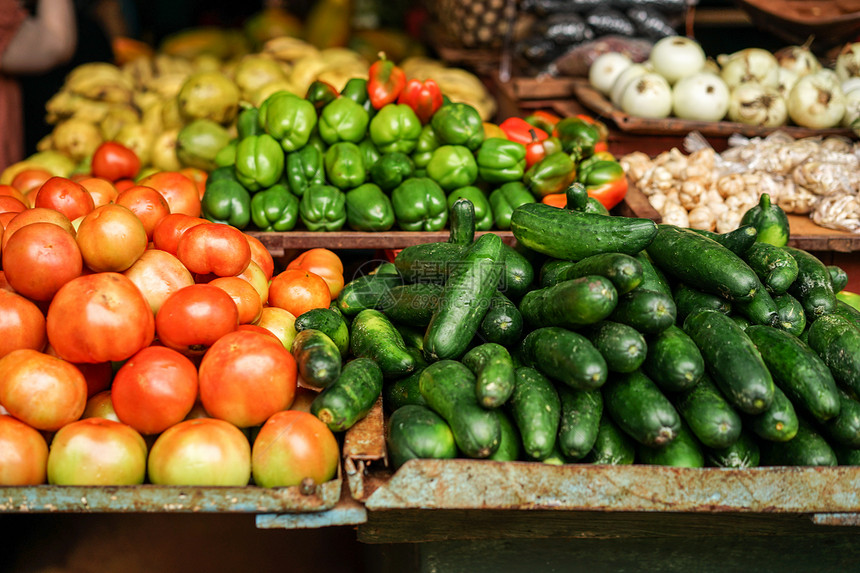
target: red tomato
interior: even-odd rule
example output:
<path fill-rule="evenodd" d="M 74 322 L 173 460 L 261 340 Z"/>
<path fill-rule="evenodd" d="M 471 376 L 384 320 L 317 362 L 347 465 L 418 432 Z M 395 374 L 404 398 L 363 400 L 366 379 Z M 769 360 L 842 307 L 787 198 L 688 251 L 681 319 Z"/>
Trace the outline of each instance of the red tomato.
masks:
<path fill-rule="evenodd" d="M 296 316 L 284 309 L 272 306 L 268 306 L 263 308 L 260 318 L 257 325 L 271 332 L 282 344 L 286 350 L 290 350 L 294 339 L 297 333 L 295 327 Z"/>
<path fill-rule="evenodd" d="M 63 214 L 71 221 L 92 211 L 95 207 L 93 198 L 84 187 L 77 183 L 62 177 L 52 177 L 39 188 L 36 194 L 33 206 L 53 209 Z"/>
<path fill-rule="evenodd" d="M 187 356 L 200 356 L 221 337 L 235 330 L 238 325 L 238 309 L 230 295 L 220 288 L 206 284 L 195 284 L 183 288 L 172 294 L 164 301 L 155 318 L 156 332 L 161 343 Z"/>
<path fill-rule="evenodd" d="M 199 382 L 201 402 L 208 413 L 214 417 L 228 421 L 239 427 L 247 427 L 261 424 L 273 414 L 289 407 L 293 400 L 296 387 L 296 364 L 292 356 L 284 347 L 267 336 L 248 331 L 237 331 L 225 335 L 214 344 L 204 356 L 199 367 Z"/>
<path fill-rule="evenodd" d="M 261 300 L 261 304 L 265 306 L 268 301 L 269 283 L 269 279 L 266 278 L 263 270 L 252 260 L 244 271 L 236 276 L 249 282 L 255 289 L 259 295 Z"/>
<path fill-rule="evenodd" d="M 152 309 L 153 314 L 157 313 L 168 296 L 184 287 L 194 284 L 193 276 L 175 256 L 165 251 L 157 249 L 148 249 L 127 269 L 122 273 L 127 277 L 137 286 Z"/>
<path fill-rule="evenodd" d="M 236 228 L 229 225 L 212 223 L 207 223 L 192 227 L 182 234 L 179 240 L 176 253 L 177 257 L 192 273 L 205 274 L 211 273 L 218 276 L 236 276 L 245 270 L 251 260 L 251 250 L 244 234 Z"/>
<path fill-rule="evenodd" d="M 136 185 L 135 181 L 131 179 L 121 179 L 114 182 L 114 184 L 118 192 L 121 192 L 130 188 Z"/>
<path fill-rule="evenodd" d="M 251 235 L 245 234 L 247 240 L 251 249 L 251 258 L 261 269 L 265 274 L 267 281 L 271 279 L 274 273 L 274 261 L 270 252 L 260 240 Z"/>
<path fill-rule="evenodd" d="M 339 457 L 339 450 L 336 438 L 329 428 L 315 416 L 306 412 L 295 410 L 285 410 L 272 415 L 261 428 L 252 448 L 252 471 L 255 483 L 262 487 L 296 486 L 309 477 L 318 485 L 333 479 L 337 472 Z"/>
<path fill-rule="evenodd" d="M 179 172 L 163 171 L 144 177 L 138 184 L 154 188 L 165 197 L 172 213 L 180 213 L 195 217 L 199 217 L 201 213 L 201 205 L 200 196 L 196 185 L 191 179 Z"/>
<path fill-rule="evenodd" d="M 92 395 L 88 400 L 81 419 L 92 418 L 103 418 L 118 422 L 119 420 L 113 406 L 110 390 L 105 390 Z"/>
<path fill-rule="evenodd" d="M 318 275 L 328 284 L 332 299 L 336 298 L 344 286 L 343 265 L 338 256 L 333 252 L 324 248 L 314 248 L 302 253 L 287 265 L 287 269 L 302 269 Z"/>
<path fill-rule="evenodd" d="M 15 198 L 23 204 L 29 207 L 29 204 L 24 194 L 18 189 L 12 185 L 0 184 L 0 196 L 7 196 Z"/>
<path fill-rule="evenodd" d="M 146 250 L 148 242 L 147 234 L 143 222 L 127 207 L 116 204 L 108 204 L 95 209 L 82 220 L 77 230 L 76 239 L 86 266 L 96 272 L 122 272 L 129 268 Z"/>
<path fill-rule="evenodd" d="M 269 289 L 269 304 L 287 310 L 296 317 L 313 308 L 328 308 L 331 302 L 331 292 L 324 279 L 312 272 L 301 269 L 288 269 L 273 277 Z"/>
<path fill-rule="evenodd" d="M 12 179 L 11 185 L 19 190 L 20 192 L 25 194 L 33 189 L 36 189 L 53 176 L 51 172 L 38 168 L 29 168 L 21 171 Z"/>
<path fill-rule="evenodd" d="M 29 208 L 29 205 L 25 204 L 26 199 L 21 200 L 15 197 L 8 195 L 0 195 L 0 213 L 10 212 L 19 213 Z"/>
<path fill-rule="evenodd" d="M 64 215 L 56 210 L 45 208 L 31 208 L 16 215 L 6 224 L 0 249 L 5 249 L 6 244 L 11 236 L 19 229 L 29 224 L 39 222 L 52 223 L 61 227 L 73 236 L 75 235 L 75 230 L 70 220 Z"/>
<path fill-rule="evenodd" d="M 35 304 L 23 296 L 4 290 L 0 290 L 0 358 L 14 350 L 27 348 L 41 352 L 47 343 L 46 324 L 45 317 Z"/>
<path fill-rule="evenodd" d="M 153 313 L 148 303 L 134 283 L 122 274 L 106 272 L 81 276 L 64 285 L 53 298 L 47 313 L 47 330 L 49 343 L 53 346 L 58 355 L 72 362 L 94 363 L 125 360 L 152 342 L 155 331 Z"/>
<path fill-rule="evenodd" d="M 151 239 L 156 224 L 164 217 L 170 213 L 169 205 L 162 195 L 153 188 L 137 185 L 119 193 L 114 202 L 131 210 L 142 222 L 146 230 L 147 238 Z"/>
<path fill-rule="evenodd" d="M 118 193 L 116 188 L 113 183 L 104 178 L 92 177 L 88 177 L 79 181 L 80 185 L 86 189 L 93 199 L 96 208 L 114 201 Z"/>
<path fill-rule="evenodd" d="M 229 294 L 237 306 L 239 313 L 239 324 L 257 323 L 261 315 L 263 306 L 257 291 L 252 284 L 243 278 L 230 276 L 232 277 L 218 277 L 207 284 L 220 288 Z"/>
<path fill-rule="evenodd" d="M 97 485 L 104 486 L 143 484 L 146 472 L 147 447 L 141 435 L 127 425 L 107 419 L 94 417 L 76 421 L 61 428 L 55 435 L 52 441 L 47 463 L 48 483 L 55 485 Z"/>
<path fill-rule="evenodd" d="M 199 168 L 191 167 L 183 167 L 179 172 L 186 176 L 194 182 L 197 188 L 199 196 L 202 199 L 205 192 L 206 183 L 208 179 L 208 172 Z"/>
<path fill-rule="evenodd" d="M 254 332 L 268 336 L 277 341 L 281 343 L 280 339 L 271 331 L 256 324 L 241 324 L 237 327 L 237 331 L 249 331 Z"/>
<path fill-rule="evenodd" d="M 73 363 L 85 378 L 87 386 L 87 399 L 91 398 L 95 394 L 106 390 L 110 387 L 113 375 L 113 367 L 111 362 L 102 362 L 98 363 Z M 59 358 L 54 348 L 48 344 L 43 351 L 46 354 Z"/>
<path fill-rule="evenodd" d="M 115 141 L 105 141 L 97 148 L 92 157 L 91 168 L 92 176 L 101 177 L 113 182 L 123 179 L 133 179 L 140 170 L 141 164 L 140 160 L 133 150 Z"/>
<path fill-rule="evenodd" d="M 148 467 L 149 478 L 153 484 L 195 486 L 243 486 L 249 484 L 251 454 L 248 439 L 236 426 L 222 420 L 210 418 L 197 418 L 176 424 L 160 435 L 153 445 L 149 456 Z"/>
<path fill-rule="evenodd" d="M 30 349 L 19 349 L 8 354 L 0 360 L 0 402 L 12 416 L 39 430 L 53 431 L 81 417 L 86 403 L 86 382 L 82 374 L 70 362 Z"/>
<path fill-rule="evenodd" d="M 156 248 L 167 252 L 173 255 L 177 253 L 178 244 L 181 237 L 187 230 L 195 226 L 209 223 L 208 220 L 198 217 L 193 217 L 179 213 L 171 213 L 160 220 L 153 229 L 152 242 Z"/>
<path fill-rule="evenodd" d="M 0 213 L 0 225 L 2 228 L 3 233 L 0 233 L 0 237 L 4 233 L 6 228 L 8 224 L 14 217 L 18 215 L 18 213 L 12 212 L 7 212 L 3 213 Z"/>
<path fill-rule="evenodd" d="M 195 404 L 198 390 L 197 369 L 189 359 L 178 352 L 166 347 L 152 346 L 143 349 L 125 362 L 116 373 L 111 389 L 112 404 L 120 421 L 129 425 L 142 434 L 157 434 L 182 421 Z"/>
<path fill-rule="evenodd" d="M 11 486 L 38 485 L 46 482 L 46 466 L 48 454 L 48 446 L 43 436 L 35 429 L 8 415 L 0 415 L 0 463 L 0 486 Z"/>
<path fill-rule="evenodd" d="M 81 275 L 83 265 L 81 252 L 73 236 L 59 226 L 48 223 L 33 223 L 17 230 L 2 249 L 2 264 L 9 284 L 22 295 L 37 301 L 49 301 L 61 287 L 71 280 Z"/>

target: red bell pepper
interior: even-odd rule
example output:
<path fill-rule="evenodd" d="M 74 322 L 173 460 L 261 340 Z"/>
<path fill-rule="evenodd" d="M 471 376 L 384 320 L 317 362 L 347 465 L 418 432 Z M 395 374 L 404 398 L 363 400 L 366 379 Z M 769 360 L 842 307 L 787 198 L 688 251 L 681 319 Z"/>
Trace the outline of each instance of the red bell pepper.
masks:
<path fill-rule="evenodd" d="M 548 205 L 559 208 L 565 208 L 567 204 L 567 198 L 566 193 L 554 193 L 544 196 L 541 200 L 541 202 Z"/>
<path fill-rule="evenodd" d="M 552 132 L 554 127 L 561 119 L 561 117 L 553 113 L 542 110 L 537 110 L 525 118 L 526 122 L 535 127 L 543 130 L 548 133 Z"/>
<path fill-rule="evenodd" d="M 406 104 L 414 111 L 423 124 L 428 124 L 433 114 L 443 105 L 443 97 L 440 89 L 437 83 L 432 79 L 428 79 L 423 82 L 417 79 L 412 79 L 407 81 L 399 95 L 397 102 L 399 104 Z"/>
<path fill-rule="evenodd" d="M 527 145 L 535 139 L 542 141 L 548 137 L 548 133 L 542 129 L 534 127 L 523 119 L 518 117 L 510 117 L 502 122 L 499 126 L 505 133 L 508 139 L 512 141 Z"/>
<path fill-rule="evenodd" d="M 372 106 L 378 110 L 387 104 L 395 102 L 406 84 L 406 77 L 404 71 L 386 58 L 384 52 L 380 52 L 379 59 L 370 66 L 367 86 L 368 94 Z"/>
<path fill-rule="evenodd" d="M 626 177 L 618 180 L 598 185 L 590 185 L 587 187 L 588 195 L 598 200 L 606 209 L 611 209 L 623 200 L 626 195 L 628 188 L 628 182 Z"/>

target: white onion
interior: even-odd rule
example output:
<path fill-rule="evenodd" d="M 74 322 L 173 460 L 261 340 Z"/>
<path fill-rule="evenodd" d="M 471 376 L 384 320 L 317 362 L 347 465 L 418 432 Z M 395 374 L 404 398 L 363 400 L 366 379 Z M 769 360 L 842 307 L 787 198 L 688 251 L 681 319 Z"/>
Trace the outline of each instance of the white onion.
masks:
<path fill-rule="evenodd" d="M 729 120 L 746 124 L 771 127 L 777 127 L 785 124 L 788 116 L 785 100 L 781 97 L 776 89 L 753 82 L 749 82 L 740 85 L 733 89 L 731 93 L 728 114 Z"/>
<path fill-rule="evenodd" d="M 798 73 L 788 68 L 780 67 L 778 71 L 778 81 L 777 90 L 783 98 L 786 98 L 795 84 L 801 77 Z"/>
<path fill-rule="evenodd" d="M 782 68 L 790 70 L 796 73 L 799 77 L 819 71 L 822 67 L 820 62 L 809 48 L 812 38 L 801 46 L 790 46 L 780 49 L 774 54 Z"/>
<path fill-rule="evenodd" d="M 619 75 L 616 79 L 610 91 L 610 100 L 615 107 L 620 107 L 621 96 L 628 83 L 635 78 L 645 74 L 649 71 L 645 65 L 636 63 L 629 66 L 623 71 Z"/>
<path fill-rule="evenodd" d="M 842 91 L 837 78 L 832 74 L 816 73 L 807 75 L 800 79 L 791 91 L 786 102 L 790 118 L 799 126 L 817 129 L 821 129 L 833 127 L 839 124 L 845 113 L 845 97 Z"/>
<path fill-rule="evenodd" d="M 673 111 L 675 116 L 685 119 L 708 121 L 720 121 L 726 114 L 728 109 L 730 93 L 725 83 L 720 77 L 709 72 L 701 72 L 681 79 L 673 86 Z"/>
<path fill-rule="evenodd" d="M 846 95 L 852 91 L 857 90 L 860 86 L 860 77 L 852 77 L 842 82 L 840 86 L 844 94 Z"/>
<path fill-rule="evenodd" d="M 856 89 L 845 94 L 845 113 L 840 124 L 845 127 L 854 127 L 855 122 L 860 118 L 860 89 Z"/>
<path fill-rule="evenodd" d="M 836 61 L 835 70 L 841 81 L 844 81 L 852 77 L 860 76 L 860 43 L 848 43 L 841 49 Z"/>
<path fill-rule="evenodd" d="M 776 87 L 778 83 L 778 70 L 780 66 L 774 55 L 766 50 L 758 48 L 748 48 L 729 55 L 722 55 L 718 57 L 718 61 L 722 67 L 721 76 L 731 90 L 742 83 L 756 82 L 765 87 Z"/>
<path fill-rule="evenodd" d="M 626 113 L 633 116 L 651 118 L 665 118 L 671 113 L 672 105 L 672 90 L 667 80 L 661 75 L 655 72 L 649 72 L 629 82 L 621 97 L 621 109 Z"/>
<path fill-rule="evenodd" d="M 683 78 L 695 74 L 701 70 L 705 64 L 706 59 L 704 51 L 696 41 L 683 36 L 667 36 L 657 41 L 652 48 L 649 59 L 655 71 L 664 77 L 671 85 Z"/>
<path fill-rule="evenodd" d="M 589 69 L 589 81 L 591 85 L 600 92 L 608 95 L 615 81 L 622 72 L 633 63 L 630 57 L 622 53 L 616 52 L 607 52 L 597 57 Z"/>

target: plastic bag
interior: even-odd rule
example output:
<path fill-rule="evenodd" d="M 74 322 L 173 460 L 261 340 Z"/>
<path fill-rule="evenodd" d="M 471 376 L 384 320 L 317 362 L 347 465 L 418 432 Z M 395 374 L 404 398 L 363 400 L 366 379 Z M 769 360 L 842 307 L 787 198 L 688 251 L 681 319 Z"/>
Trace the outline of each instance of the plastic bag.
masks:
<path fill-rule="evenodd" d="M 658 10 L 664 13 L 676 13 L 685 10 L 688 3 L 687 0 L 612 0 L 609 4 L 613 7 L 622 10 L 627 10 L 635 8 L 645 8 Z"/>
<path fill-rule="evenodd" d="M 642 62 L 648 59 L 653 44 L 650 40 L 612 35 L 607 35 L 570 48 L 560 55 L 554 62 L 554 67 L 558 75 L 578 77 L 587 77 L 589 68 L 597 57 L 605 53 L 612 52 L 624 53 L 635 62 Z"/>
<path fill-rule="evenodd" d="M 553 14 L 564 13 L 584 13 L 605 4 L 605 0 L 521 0 L 520 5 L 520 9 L 524 12 L 533 13 L 541 17 L 545 17 Z"/>
<path fill-rule="evenodd" d="M 533 29 L 536 34 L 541 35 L 558 45 L 566 45 L 577 44 L 594 38 L 594 33 L 588 26 L 581 15 L 574 13 L 568 13 L 566 14 L 556 14 L 548 17 L 538 22 Z"/>

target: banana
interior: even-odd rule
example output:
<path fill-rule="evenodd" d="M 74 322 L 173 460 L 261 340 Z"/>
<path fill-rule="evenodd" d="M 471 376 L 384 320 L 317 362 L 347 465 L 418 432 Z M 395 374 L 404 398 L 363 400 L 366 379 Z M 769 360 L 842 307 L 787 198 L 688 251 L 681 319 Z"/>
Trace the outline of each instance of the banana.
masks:
<path fill-rule="evenodd" d="M 110 107 L 108 112 L 99 124 L 99 127 L 103 136 L 107 140 L 113 140 L 121 129 L 126 125 L 140 122 L 140 114 L 134 107 L 125 105 L 115 105 Z"/>

